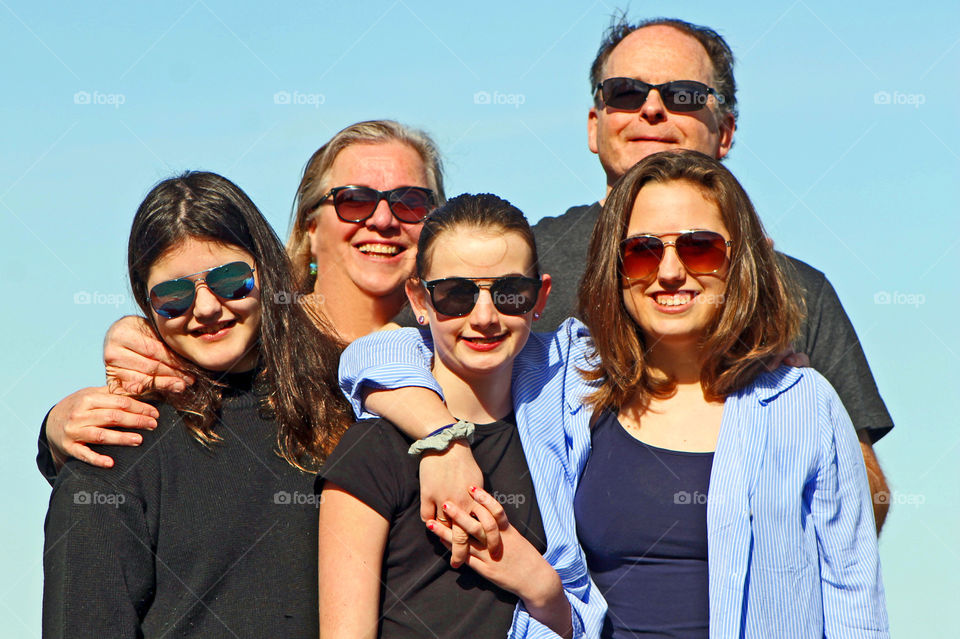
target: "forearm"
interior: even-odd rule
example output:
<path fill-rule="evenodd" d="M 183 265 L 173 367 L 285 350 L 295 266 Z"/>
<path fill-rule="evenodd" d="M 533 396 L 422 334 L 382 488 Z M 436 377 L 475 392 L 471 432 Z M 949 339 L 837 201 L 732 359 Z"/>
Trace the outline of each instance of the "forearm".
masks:
<path fill-rule="evenodd" d="M 572 609 L 562 586 L 561 580 L 555 570 L 544 560 L 544 568 L 542 575 L 534 576 L 527 582 L 531 586 L 528 592 L 520 595 L 524 605 L 531 617 L 546 626 L 565 639 L 570 639 L 573 635 Z"/>
<path fill-rule="evenodd" d="M 879 534 L 889 511 L 890 499 L 889 487 L 871 444 L 867 430 L 858 430 L 858 435 L 866 469 L 872 501 L 877 534 Z"/>
<path fill-rule="evenodd" d="M 381 416 L 391 422 L 411 438 L 420 439 L 441 427 L 457 421 L 439 396 L 431 389 L 415 386 L 395 389 L 370 391 L 365 397 L 364 404 L 366 410 Z"/>

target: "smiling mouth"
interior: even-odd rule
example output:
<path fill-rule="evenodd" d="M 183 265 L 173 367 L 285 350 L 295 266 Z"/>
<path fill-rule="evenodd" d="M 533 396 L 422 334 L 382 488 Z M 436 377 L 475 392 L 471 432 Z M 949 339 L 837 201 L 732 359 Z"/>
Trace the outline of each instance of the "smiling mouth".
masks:
<path fill-rule="evenodd" d="M 389 244 L 368 242 L 356 245 L 357 250 L 367 256 L 386 257 L 392 257 L 399 254 L 405 250 L 405 249 L 397 245 Z"/>
<path fill-rule="evenodd" d="M 506 338 L 506 333 L 498 335 L 489 337 L 461 337 L 466 341 L 477 344 L 494 344 L 500 342 Z"/>
<path fill-rule="evenodd" d="M 232 328 L 236 324 L 236 320 L 228 320 L 230 321 L 220 322 L 192 330 L 191 333 L 196 336 L 215 335 L 226 329 Z"/>
<path fill-rule="evenodd" d="M 683 306 L 690 303 L 699 294 L 691 291 L 683 291 L 672 293 L 662 292 L 652 295 L 653 300 L 658 306 L 669 307 L 676 307 Z"/>

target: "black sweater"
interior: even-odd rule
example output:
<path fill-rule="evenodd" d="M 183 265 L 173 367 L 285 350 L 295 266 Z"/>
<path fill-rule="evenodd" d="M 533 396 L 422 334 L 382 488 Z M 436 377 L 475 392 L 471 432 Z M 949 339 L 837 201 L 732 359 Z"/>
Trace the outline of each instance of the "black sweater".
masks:
<path fill-rule="evenodd" d="M 317 594 L 317 502 L 312 490 L 313 476 L 291 467 L 277 452 L 275 423 L 261 416 L 248 376 L 231 381 L 215 431 L 224 439 L 207 450 L 192 438 L 172 408 L 161 404 L 157 430 L 144 433 L 141 447 L 111 447 L 108 453 L 116 462 L 113 469 L 100 469 L 71 459 L 56 480 L 45 525 L 43 620 L 43 637 L 122 638 L 135 637 L 316 638 L 318 631 Z"/>

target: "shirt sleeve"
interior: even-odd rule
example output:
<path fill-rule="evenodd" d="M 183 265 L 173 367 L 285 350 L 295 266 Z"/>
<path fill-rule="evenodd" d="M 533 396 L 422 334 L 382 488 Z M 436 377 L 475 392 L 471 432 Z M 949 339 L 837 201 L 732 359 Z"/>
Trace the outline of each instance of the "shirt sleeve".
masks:
<path fill-rule="evenodd" d="M 845 410 L 832 388 L 821 380 L 820 396 L 825 398 L 825 407 L 821 412 L 822 425 L 821 460 L 811 505 L 811 511 L 818 542 L 824 616 L 824 634 L 828 637 L 889 637 L 889 628 L 879 562 L 878 549 L 870 492 L 860 446 Z"/>
<path fill-rule="evenodd" d="M 797 344 L 797 351 L 808 354 L 812 366 L 826 378 L 836 390 L 856 430 L 867 429 L 872 441 L 876 442 L 894 427 L 893 421 L 881 397 L 856 332 L 833 287 L 823 274 L 805 263 L 789 258 L 796 276 L 805 291 L 806 313 L 806 332 Z"/>
<path fill-rule="evenodd" d="M 319 472 L 315 487 L 316 492 L 321 492 L 324 482 L 329 480 L 367 505 L 389 521 L 397 510 L 409 500 L 411 494 L 405 464 L 406 449 L 403 438 L 392 424 L 377 420 L 359 421 L 348 429 Z M 410 477 L 415 480 L 416 474 L 411 472 Z"/>
<path fill-rule="evenodd" d="M 52 486 L 56 480 L 58 472 L 50 450 L 49 443 L 46 434 L 46 427 L 48 418 L 53 409 L 52 406 L 45 416 L 42 422 L 38 438 L 38 451 L 36 461 L 38 469 L 44 477 Z"/>
<path fill-rule="evenodd" d="M 442 390 L 431 372 L 433 345 L 429 332 L 416 329 L 396 329 L 376 332 L 356 340 L 345 349 L 340 359 L 339 376 L 341 390 L 350 402 L 356 415 L 362 419 L 376 416 L 364 411 L 363 401 L 366 391 L 414 386 L 428 388 L 443 398 Z"/>
<path fill-rule="evenodd" d="M 143 500 L 132 492 L 114 487 L 109 483 L 85 472 L 82 462 L 69 462 L 54 487 L 45 524 L 43 612 L 43 636 L 47 639 L 70 637 L 114 637 L 120 639 L 142 637 L 141 621 L 152 600 L 155 587 L 155 569 L 150 532 Z"/>

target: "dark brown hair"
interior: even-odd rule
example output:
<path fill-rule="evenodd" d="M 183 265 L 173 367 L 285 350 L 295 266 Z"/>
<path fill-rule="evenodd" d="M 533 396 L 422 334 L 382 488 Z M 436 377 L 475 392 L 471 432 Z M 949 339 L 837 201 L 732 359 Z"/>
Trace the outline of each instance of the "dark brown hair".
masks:
<path fill-rule="evenodd" d="M 623 301 L 623 285 L 619 270 L 619 244 L 625 237 L 634 203 L 640 190 L 648 183 L 686 182 L 698 188 L 705 198 L 717 205 L 724 224 L 731 234 L 730 261 L 722 304 L 701 343 L 701 384 L 707 397 L 718 400 L 750 383 L 769 361 L 789 347 L 799 328 L 803 310 L 802 300 L 767 239 L 757 213 L 739 182 L 719 161 L 692 150 L 653 153 L 629 170 L 616 184 L 607 199 L 592 236 L 587 267 L 579 291 L 580 314 L 591 331 L 598 367 L 584 372 L 588 379 L 601 381 L 601 386 L 589 399 L 594 408 L 618 408 L 632 401 L 644 408 L 652 397 L 670 397 L 676 382 L 653 374 L 646 364 L 646 346 L 643 333 L 630 316 Z"/>
<path fill-rule="evenodd" d="M 712 64 L 714 73 L 713 86 L 719 94 L 718 107 L 721 115 L 732 114 L 735 121 L 738 114 L 736 96 L 736 85 L 733 72 L 734 58 L 732 51 L 724 38 L 713 29 L 673 18 L 657 18 L 646 20 L 633 24 L 628 21 L 625 14 L 616 14 L 604 34 L 602 41 L 590 70 L 590 85 L 597 109 L 602 106 L 596 87 L 603 79 L 603 67 L 615 48 L 625 37 L 642 28 L 656 26 L 669 26 L 695 39 L 704 47 Z M 672 78 L 676 80 L 685 80 L 691 78 Z"/>
<path fill-rule="evenodd" d="M 532 259 L 529 276 L 537 278 L 540 274 L 536 245 L 532 230 L 523 213 L 508 201 L 493 194 L 462 194 L 451 199 L 430 214 L 424 222 L 419 239 L 416 260 L 416 276 L 422 279 L 429 269 L 431 257 L 431 248 L 435 241 L 441 234 L 462 227 L 518 233 L 530 247 Z"/>
<path fill-rule="evenodd" d="M 156 333 L 156 318 L 148 300 L 147 282 L 152 265 L 172 248 L 187 238 L 208 240 L 244 249 L 255 259 L 260 289 L 261 317 L 257 386 L 266 392 L 261 405 L 276 420 L 278 448 L 285 459 L 300 469 L 314 469 L 333 449 L 353 416 L 337 385 L 338 358 L 343 346 L 326 330 L 322 316 L 309 317 L 301 305 L 288 303 L 293 289 L 289 262 L 281 242 L 255 205 L 240 188 L 222 176 L 206 172 L 189 172 L 160 182 L 148 194 L 135 214 L 128 245 L 128 273 L 134 297 Z M 224 388 L 217 375 L 181 358 L 196 382 L 181 393 L 155 393 L 181 413 L 185 425 L 197 440 L 208 446 L 222 438 L 214 431 Z"/>

